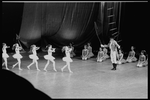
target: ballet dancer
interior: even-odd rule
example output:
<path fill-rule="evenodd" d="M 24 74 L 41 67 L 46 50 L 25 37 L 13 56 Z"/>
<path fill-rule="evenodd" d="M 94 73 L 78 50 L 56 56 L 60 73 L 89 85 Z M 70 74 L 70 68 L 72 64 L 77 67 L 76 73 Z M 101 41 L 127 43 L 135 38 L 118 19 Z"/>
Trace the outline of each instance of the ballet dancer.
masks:
<path fill-rule="evenodd" d="M 124 56 L 121 49 L 119 49 L 118 58 L 117 64 L 118 62 L 118 64 L 122 64 L 126 62 L 126 60 L 122 57 Z"/>
<path fill-rule="evenodd" d="M 3 43 L 2 53 L 3 51 L 2 56 L 2 57 L 4 61 L 2 65 L 2 66 L 5 65 L 6 69 L 9 70 L 8 66 L 7 65 L 7 58 L 9 58 L 9 54 L 8 56 L 6 49 L 9 48 L 11 48 L 5 44 L 7 43 Z"/>
<path fill-rule="evenodd" d="M 88 58 L 89 50 L 87 49 L 87 45 L 84 45 L 84 49 L 82 51 L 82 60 L 87 60 Z"/>
<path fill-rule="evenodd" d="M 29 58 L 32 59 L 32 63 L 26 67 L 29 69 L 31 68 L 29 67 L 35 63 L 36 65 L 37 70 L 40 71 L 38 67 L 38 62 L 36 61 L 40 58 L 38 58 L 36 50 L 38 50 L 40 48 L 35 46 L 37 45 L 31 45 L 31 49 L 33 54 L 29 55 Z"/>
<path fill-rule="evenodd" d="M 73 61 L 70 57 L 70 53 L 72 49 L 73 48 L 69 48 L 68 46 L 63 47 L 65 48 L 65 52 L 66 56 L 61 59 L 66 62 L 66 65 L 62 68 L 61 69 L 62 73 L 64 69 L 64 68 L 68 66 L 68 69 L 70 73 L 73 73 L 70 68 L 70 62 L 74 62 Z"/>
<path fill-rule="evenodd" d="M 133 62 L 137 61 L 137 57 L 136 59 L 135 54 L 134 48 L 135 47 L 131 46 L 131 51 L 129 53 L 126 61 L 129 62 Z"/>
<path fill-rule="evenodd" d="M 104 56 L 104 52 L 100 46 L 99 51 L 97 57 L 97 62 L 101 62 L 105 59 Z"/>
<path fill-rule="evenodd" d="M 17 59 L 18 62 L 17 63 L 13 65 L 13 69 L 18 63 L 19 69 L 19 70 L 23 70 L 21 68 L 21 59 L 23 58 L 21 54 L 20 53 L 21 48 L 22 49 L 21 45 L 20 47 L 18 43 L 17 43 L 13 45 L 13 50 L 15 46 L 15 52 L 16 52 L 13 56 L 13 58 Z"/>
<path fill-rule="evenodd" d="M 104 56 L 104 60 L 105 59 L 109 58 L 108 53 L 107 55 L 108 51 L 106 47 L 103 47 Z"/>
<path fill-rule="evenodd" d="M 70 54 L 70 57 L 74 57 L 76 54 L 74 52 L 74 48 L 70 42 L 70 48 L 72 48 L 72 50 Z"/>
<path fill-rule="evenodd" d="M 110 70 L 116 70 L 117 64 L 117 48 L 120 48 L 119 44 L 112 38 L 110 38 L 110 45 L 109 43 L 110 53 L 111 61 L 113 65 L 113 68 Z"/>
<path fill-rule="evenodd" d="M 138 64 L 137 62 L 137 67 L 142 67 L 147 66 L 148 62 L 147 62 L 145 54 L 146 52 L 147 51 L 143 50 L 142 49 L 141 54 L 139 57 Z"/>
<path fill-rule="evenodd" d="M 88 57 L 89 58 L 93 57 L 94 55 L 92 51 L 92 48 L 90 43 L 87 44 L 87 49 L 89 50 Z"/>
<path fill-rule="evenodd" d="M 48 45 L 46 48 L 48 47 L 48 55 L 45 55 L 44 57 L 47 61 L 47 63 L 44 68 L 45 71 L 48 71 L 46 69 L 48 66 L 50 62 L 50 60 L 53 64 L 53 68 L 56 72 L 57 71 L 55 67 L 55 63 L 54 59 L 56 59 L 52 56 L 52 52 L 55 52 L 55 48 L 52 48 L 52 45 Z"/>

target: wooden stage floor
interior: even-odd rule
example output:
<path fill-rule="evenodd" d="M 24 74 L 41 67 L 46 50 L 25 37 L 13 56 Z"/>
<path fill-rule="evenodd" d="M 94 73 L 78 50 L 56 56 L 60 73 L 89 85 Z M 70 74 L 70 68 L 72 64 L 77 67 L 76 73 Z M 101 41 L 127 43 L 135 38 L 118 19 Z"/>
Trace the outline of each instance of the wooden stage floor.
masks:
<path fill-rule="evenodd" d="M 148 67 L 138 68 L 136 66 L 137 62 L 133 63 L 129 63 L 120 65 L 119 64 L 116 71 L 111 70 L 112 66 L 109 58 L 108 60 L 107 60 L 101 63 L 96 62 L 96 58 L 92 58 L 86 61 L 82 61 L 81 58 L 77 57 L 73 58 L 73 62 L 71 64 L 71 69 L 74 73 L 69 73 L 67 68 L 62 72 L 61 73 L 61 69 L 65 64 L 66 63 L 61 60 L 61 57 L 56 57 L 56 60 L 55 58 L 57 72 L 53 71 L 52 64 L 51 62 L 49 66 L 47 69 L 49 71 L 45 72 L 43 69 L 47 61 L 43 58 L 43 54 L 39 54 L 40 60 L 38 61 L 39 63 L 39 69 L 42 71 L 37 71 L 35 65 L 31 66 L 31 70 L 28 70 L 27 67 L 32 61 L 32 60 L 28 58 L 28 54 L 24 54 L 23 57 L 21 67 L 23 69 L 22 71 L 18 70 L 18 66 L 12 69 L 12 65 L 17 62 L 12 57 L 10 53 L 10 57 L 8 60 L 8 65 L 12 72 L 16 73 L 17 75 L 21 76 L 26 79 L 34 85 L 34 87 L 40 90 L 53 98 L 148 98 Z"/>

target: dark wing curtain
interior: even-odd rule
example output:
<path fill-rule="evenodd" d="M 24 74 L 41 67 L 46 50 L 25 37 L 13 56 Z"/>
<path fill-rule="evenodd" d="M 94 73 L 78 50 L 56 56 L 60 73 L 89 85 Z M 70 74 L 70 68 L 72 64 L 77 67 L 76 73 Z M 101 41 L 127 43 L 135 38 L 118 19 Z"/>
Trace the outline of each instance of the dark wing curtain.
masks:
<path fill-rule="evenodd" d="M 119 17 L 120 12 L 119 12 L 121 8 L 120 7 L 120 3 L 118 2 L 101 2 L 99 5 L 99 10 L 98 17 L 96 23 L 97 21 L 97 25 L 98 29 L 96 30 L 99 32 L 97 32 L 100 38 L 102 44 L 107 44 L 109 42 L 110 38 L 111 37 L 118 41 L 119 40 L 118 36 L 119 38 L 119 26 L 118 28 L 120 21 L 119 23 L 120 15 Z"/>
<path fill-rule="evenodd" d="M 23 16 L 22 23 L 19 35 L 20 35 L 20 39 L 28 48 L 31 44 L 35 44 L 40 41 L 42 47 L 48 44 L 56 45 L 54 46 L 60 47 L 65 45 L 69 45 L 69 43 L 73 43 L 75 47 L 76 46 L 82 46 L 87 42 L 91 40 L 95 35 L 94 22 L 97 19 L 99 3 L 25 3 L 24 6 Z M 41 41 L 45 41 L 46 42 L 41 42 Z"/>

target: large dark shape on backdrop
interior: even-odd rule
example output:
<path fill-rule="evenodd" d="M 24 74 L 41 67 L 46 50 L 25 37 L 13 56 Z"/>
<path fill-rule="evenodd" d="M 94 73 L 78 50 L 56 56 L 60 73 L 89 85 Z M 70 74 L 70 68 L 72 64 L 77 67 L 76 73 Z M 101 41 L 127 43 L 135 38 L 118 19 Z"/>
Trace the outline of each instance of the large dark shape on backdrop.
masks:
<path fill-rule="evenodd" d="M 45 41 L 46 39 L 48 43 L 54 44 L 58 46 L 67 45 L 71 42 L 73 42 L 76 44 L 80 45 L 84 43 L 90 39 L 95 35 L 94 23 L 94 21 L 96 21 L 98 13 L 98 9 L 99 5 L 98 3 L 25 3 L 24 6 L 23 16 L 22 23 L 19 35 L 20 35 L 21 39 L 22 42 L 28 46 L 34 43 L 36 43 L 44 37 Z"/>

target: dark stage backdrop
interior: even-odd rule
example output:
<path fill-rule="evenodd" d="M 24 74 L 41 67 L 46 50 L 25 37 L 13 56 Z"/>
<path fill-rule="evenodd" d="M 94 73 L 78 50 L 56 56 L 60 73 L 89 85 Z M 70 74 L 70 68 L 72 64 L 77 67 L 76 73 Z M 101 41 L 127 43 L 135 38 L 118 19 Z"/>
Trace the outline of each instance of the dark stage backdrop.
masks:
<path fill-rule="evenodd" d="M 92 37 L 96 36 L 95 34 L 94 23 L 97 19 L 99 3 L 25 3 L 24 6 L 23 17 L 22 22 L 21 29 L 19 34 L 22 42 L 27 46 L 29 46 L 34 43 L 40 42 L 43 43 L 41 46 L 44 46 L 50 43 L 58 47 L 65 46 L 63 45 L 68 45 L 73 42 L 74 46 L 81 46 L 92 39 Z"/>
<path fill-rule="evenodd" d="M 65 3 L 39 4 L 35 4 L 13 3 L 2 3 L 2 32 L 1 36 L 2 42 L 6 42 L 8 45 L 12 46 L 16 41 L 16 34 L 20 35 L 22 43 L 29 45 L 33 43 L 44 46 L 49 43 L 57 47 L 60 47 L 64 45 L 68 45 L 69 42 L 74 42 L 75 48 L 82 47 L 86 42 L 91 42 L 94 50 L 98 50 L 99 46 L 99 42 L 94 29 L 94 21 L 96 21 L 100 30 L 102 28 L 101 23 L 101 16 L 99 11 L 101 7 L 100 8 L 100 3 Z M 124 50 L 126 51 L 130 50 L 130 46 L 133 45 L 139 50 L 143 49 L 147 49 L 148 45 L 147 41 L 148 41 L 148 2 L 130 2 L 128 3 L 122 3 L 121 15 L 120 26 L 120 36 L 122 41 L 120 43 Z M 103 42 L 109 38 L 108 34 L 105 34 L 106 31 L 99 30 L 98 34 Z"/>

